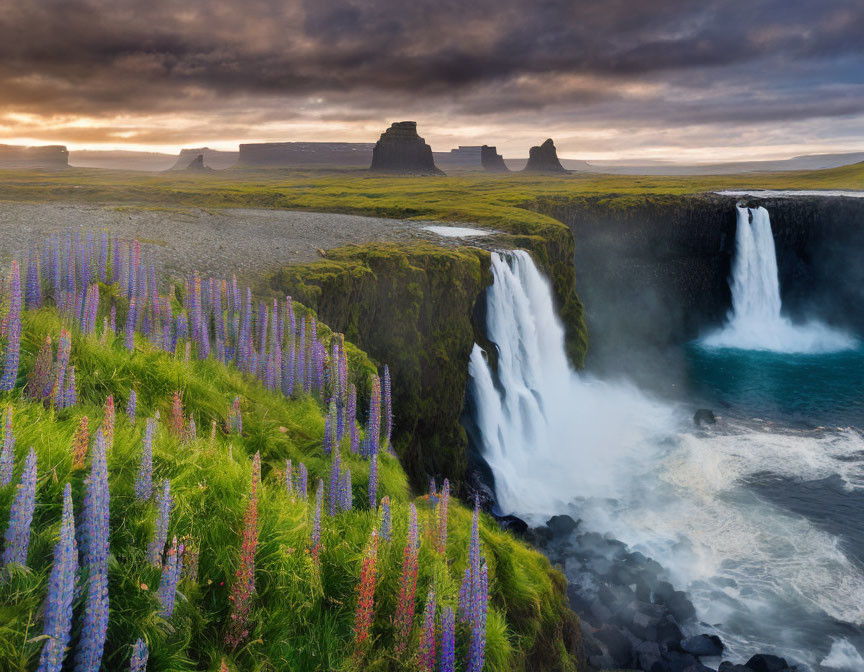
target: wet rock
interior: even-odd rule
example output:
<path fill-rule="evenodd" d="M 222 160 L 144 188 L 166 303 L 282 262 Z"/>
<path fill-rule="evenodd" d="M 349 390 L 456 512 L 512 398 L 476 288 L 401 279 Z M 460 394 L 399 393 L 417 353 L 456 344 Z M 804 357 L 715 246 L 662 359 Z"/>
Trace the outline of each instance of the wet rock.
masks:
<path fill-rule="evenodd" d="M 667 616 L 657 627 L 657 643 L 669 650 L 679 650 L 682 648 L 680 644 L 683 636 L 681 629 L 678 625 L 671 617 Z"/>
<path fill-rule="evenodd" d="M 605 625 L 594 633 L 595 637 L 604 644 L 608 655 L 612 658 L 614 662 L 613 667 L 626 667 L 631 664 L 632 654 L 632 644 L 622 631 L 614 626 L 609 625 Z"/>
<path fill-rule="evenodd" d="M 431 147 L 417 134 L 417 123 L 413 121 L 394 122 L 380 137 L 374 148 L 370 170 L 377 172 L 418 175 L 444 175 L 435 165 Z"/>
<path fill-rule="evenodd" d="M 683 591 L 675 591 L 672 596 L 667 602 L 666 605 L 678 623 L 685 623 L 695 619 L 696 613 L 694 606 Z"/>
<path fill-rule="evenodd" d="M 567 537 L 578 529 L 578 524 L 573 518 L 565 514 L 563 515 L 555 515 L 546 522 L 547 527 L 555 537 Z"/>
<path fill-rule="evenodd" d="M 551 138 L 545 141 L 542 145 L 532 147 L 529 152 L 529 158 L 523 172 L 546 173 L 560 173 L 564 174 L 569 173 L 561 164 L 557 156 L 557 151 Z"/>
<path fill-rule="evenodd" d="M 708 409 L 699 409 L 695 412 L 693 420 L 696 425 L 705 425 L 716 424 L 717 420 L 712 410 Z"/>
<path fill-rule="evenodd" d="M 654 664 L 661 660 L 662 654 L 660 646 L 655 642 L 646 642 L 639 643 L 633 650 L 634 664 L 638 666 L 640 670 L 651 670 Z"/>
<path fill-rule="evenodd" d="M 635 612 L 630 629 L 633 634 L 641 639 L 651 641 L 657 641 L 658 627 L 666 619 L 666 612 L 663 606 L 644 603 L 638 603 L 635 607 Z"/>
<path fill-rule="evenodd" d="M 502 156 L 497 153 L 497 147 L 484 145 L 481 148 L 481 163 L 484 169 L 485 170 L 491 172 L 509 172 L 509 169 L 506 165 Z"/>
<path fill-rule="evenodd" d="M 744 666 L 755 672 L 784 672 L 789 669 L 789 665 L 785 659 L 774 655 L 764 654 L 758 654 L 751 657 Z"/>
<path fill-rule="evenodd" d="M 680 648 L 684 651 L 697 656 L 720 656 L 725 648 L 722 642 L 718 636 L 714 635 L 701 634 L 681 641 Z"/>
<path fill-rule="evenodd" d="M 699 661 L 691 654 L 673 651 L 662 654 L 661 658 L 651 666 L 650 672 L 685 672 L 688 668 L 700 665 Z"/>
<path fill-rule="evenodd" d="M 528 525 L 524 520 L 512 515 L 505 516 L 495 516 L 497 522 L 501 529 L 511 531 L 515 536 L 524 537 L 528 531 Z"/>
<path fill-rule="evenodd" d="M 753 672 L 750 668 L 745 667 L 744 665 L 735 664 L 725 661 L 720 663 L 718 670 L 718 672 Z"/>

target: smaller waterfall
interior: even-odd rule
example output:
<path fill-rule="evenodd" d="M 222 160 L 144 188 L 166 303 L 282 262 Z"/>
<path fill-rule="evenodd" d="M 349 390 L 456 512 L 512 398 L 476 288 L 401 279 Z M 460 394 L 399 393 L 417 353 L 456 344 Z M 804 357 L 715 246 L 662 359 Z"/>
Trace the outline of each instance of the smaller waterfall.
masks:
<path fill-rule="evenodd" d="M 555 313 L 551 290 L 526 251 L 517 251 L 506 255 L 492 254 L 493 285 L 488 289 L 487 336 L 499 350 L 497 371 L 492 370 L 482 349 L 475 344 L 469 363 L 472 395 L 483 453 L 495 476 L 497 501 L 503 510 L 527 515 L 555 513 L 579 496 L 611 496 L 623 481 L 618 477 L 620 470 L 648 457 L 645 441 L 650 433 L 669 430 L 670 414 L 628 385 L 606 383 L 578 375 L 569 366 L 564 345 L 564 330 Z"/>
<path fill-rule="evenodd" d="M 704 339 L 703 344 L 711 347 L 762 350 L 791 353 L 819 353 L 850 349 L 856 346 L 854 339 L 819 322 L 796 324 L 781 314 L 782 307 L 775 246 L 768 210 L 762 207 L 752 208 L 737 207 L 736 246 L 730 281 L 732 308 L 727 326 Z"/>

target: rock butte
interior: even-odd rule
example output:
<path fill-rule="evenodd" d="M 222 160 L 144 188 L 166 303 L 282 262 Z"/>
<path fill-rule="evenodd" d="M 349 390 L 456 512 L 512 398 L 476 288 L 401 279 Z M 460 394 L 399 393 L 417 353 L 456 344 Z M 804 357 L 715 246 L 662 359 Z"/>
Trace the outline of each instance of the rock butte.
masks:
<path fill-rule="evenodd" d="M 376 172 L 384 172 L 396 174 L 427 175 L 444 175 L 441 171 L 436 167 L 431 148 L 417 133 L 417 124 L 414 120 L 393 123 L 381 136 L 374 149 L 370 170 Z"/>
<path fill-rule="evenodd" d="M 561 164 L 557 156 L 557 152 L 552 138 L 546 140 L 541 146 L 535 146 L 530 149 L 528 162 L 523 172 L 546 173 L 569 173 Z"/>

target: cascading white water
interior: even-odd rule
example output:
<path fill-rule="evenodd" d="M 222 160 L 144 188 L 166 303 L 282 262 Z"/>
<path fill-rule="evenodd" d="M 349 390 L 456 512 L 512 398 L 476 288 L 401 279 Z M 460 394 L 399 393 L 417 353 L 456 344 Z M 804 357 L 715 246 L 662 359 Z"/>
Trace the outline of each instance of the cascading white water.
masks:
<path fill-rule="evenodd" d="M 864 437 L 853 430 L 801 435 L 777 432 L 770 426 L 730 426 L 725 433 L 691 433 L 680 414 L 666 404 L 653 401 L 628 384 L 603 382 L 570 370 L 564 350 L 564 331 L 555 314 L 550 287 L 525 251 L 492 255 L 493 284 L 487 292 L 487 335 L 499 353 L 494 372 L 483 350 L 476 344 L 469 360 L 470 386 L 481 449 L 494 474 L 499 507 L 539 523 L 549 514 L 565 512 L 582 519 L 585 529 L 608 533 L 661 562 L 676 586 L 688 590 L 702 622 L 716 623 L 729 657 L 741 661 L 773 645 L 811 665 L 846 661 L 848 642 L 831 647 L 831 641 L 812 629 L 832 619 L 864 624 L 864 573 L 844 555 L 837 538 L 761 499 L 748 489 L 748 479 L 768 472 L 809 481 L 839 473 L 852 489 L 864 482 L 864 466 L 853 458 L 864 451 Z"/>
<path fill-rule="evenodd" d="M 737 210 L 736 245 L 730 281 L 732 297 L 732 310 L 727 324 L 723 329 L 708 336 L 702 343 L 707 346 L 793 353 L 821 353 L 853 348 L 857 345 L 851 337 L 817 322 L 796 324 L 781 314 L 782 307 L 775 245 L 768 211 L 764 207 L 748 208 L 738 206 Z"/>
<path fill-rule="evenodd" d="M 497 381 L 480 346 L 474 345 L 469 364 L 477 424 L 482 436 L 484 456 L 495 474 L 498 503 L 504 510 L 525 515 L 554 513 L 577 496 L 613 496 L 621 480 L 617 477 L 621 468 L 648 458 L 650 450 L 645 448 L 648 438 L 668 430 L 672 411 L 643 397 L 635 388 L 625 384 L 612 385 L 576 374 L 570 368 L 565 351 L 564 331 L 556 315 L 549 286 L 525 251 L 517 251 L 506 255 L 492 254 L 493 284 L 488 293 L 487 336 L 498 348 Z"/>

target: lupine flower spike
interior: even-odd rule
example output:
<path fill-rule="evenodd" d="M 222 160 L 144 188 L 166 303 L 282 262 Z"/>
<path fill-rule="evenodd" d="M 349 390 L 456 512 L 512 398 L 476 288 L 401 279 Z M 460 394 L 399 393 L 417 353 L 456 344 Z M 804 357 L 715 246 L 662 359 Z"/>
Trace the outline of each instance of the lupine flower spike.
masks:
<path fill-rule="evenodd" d="M 146 423 L 143 444 L 141 463 L 135 485 L 135 494 L 138 499 L 142 501 L 149 500 L 152 494 L 152 441 L 156 423 L 154 419 L 148 418 Z"/>
<path fill-rule="evenodd" d="M 75 657 L 75 672 L 99 672 L 107 630 L 109 601 L 108 592 L 109 520 L 109 495 L 105 440 L 103 432 L 97 432 L 93 450 L 91 469 L 84 500 L 82 535 L 82 552 L 87 577 L 87 587 L 82 628 Z"/>
<path fill-rule="evenodd" d="M 368 639 L 374 613 L 374 596 L 376 581 L 376 569 L 378 536 L 374 528 L 368 541 L 362 564 L 360 581 L 358 585 L 358 594 L 354 628 L 356 651 L 360 654 L 361 648 Z"/>
<path fill-rule="evenodd" d="M 46 637 L 37 672 L 60 672 L 69 642 L 72 622 L 72 605 L 75 592 L 75 583 L 78 566 L 78 553 L 75 532 L 74 516 L 71 492 L 71 486 L 68 482 L 64 489 L 63 510 L 60 537 L 54 549 L 54 562 L 49 581 L 49 586 L 44 608 L 43 633 Z"/>
<path fill-rule="evenodd" d="M 162 565 L 162 556 L 167 539 L 170 514 L 172 503 L 172 498 L 170 492 L 170 483 L 166 478 L 163 482 L 163 488 L 157 499 L 157 515 L 156 526 L 153 538 L 148 547 L 148 558 L 150 563 L 157 566 Z"/>
<path fill-rule="evenodd" d="M 411 503 L 408 535 L 403 555 L 402 573 L 400 579 L 400 590 L 394 618 L 394 625 L 396 632 L 395 653 L 400 656 L 407 647 L 413 622 L 415 606 L 414 601 L 416 587 L 418 567 L 418 542 L 417 513 L 413 503 Z"/>
<path fill-rule="evenodd" d="M 136 417 L 137 393 L 134 387 L 130 391 L 127 403 L 126 410 L 126 414 L 131 424 L 135 425 Z"/>
<path fill-rule="evenodd" d="M 13 411 L 10 405 L 6 411 L 5 416 L 3 446 L 0 450 L 0 487 L 5 487 L 11 482 L 14 470 L 14 451 L 15 439 L 13 431 L 12 420 Z"/>
<path fill-rule="evenodd" d="M 455 672 L 455 620 L 452 608 L 446 607 L 442 613 L 441 626 L 441 639 L 440 672 Z"/>
<path fill-rule="evenodd" d="M 5 567 L 14 562 L 25 566 L 28 553 L 32 519 L 35 506 L 36 468 L 36 454 L 31 447 L 26 460 L 24 470 L 11 508 L 9 524 L 5 534 L 5 546 L 1 564 Z"/>
<path fill-rule="evenodd" d="M 436 652 L 436 598 L 434 586 L 429 591 L 426 602 L 420 632 L 418 661 L 420 670 L 424 672 L 435 672 Z"/>
<path fill-rule="evenodd" d="M 182 569 L 178 565 L 180 558 L 180 554 L 178 549 L 177 538 L 174 536 L 171 547 L 168 550 L 162 568 L 162 572 L 159 589 L 157 595 L 160 605 L 159 615 L 164 619 L 170 619 L 173 612 L 175 602 L 176 590 Z"/>
<path fill-rule="evenodd" d="M 133 646 L 133 651 L 130 663 L 130 672 L 146 672 L 149 655 L 149 651 L 145 642 L 139 638 Z"/>
<path fill-rule="evenodd" d="M 248 617 L 255 588 L 255 555 L 258 538 L 258 516 L 257 507 L 260 482 L 260 452 L 253 457 L 251 491 L 244 519 L 243 537 L 239 565 L 229 599 L 231 603 L 231 614 L 226 642 L 229 646 L 236 647 L 248 637 Z"/>
<path fill-rule="evenodd" d="M 102 433 L 104 434 L 105 438 L 106 449 L 110 450 L 113 446 L 114 442 L 115 410 L 113 395 L 109 395 L 106 401 L 105 413 L 102 428 Z"/>
<path fill-rule="evenodd" d="M 392 521 L 389 495 L 382 498 L 380 505 L 381 515 L 380 534 L 381 538 L 388 542 L 391 540 L 392 532 Z"/>

